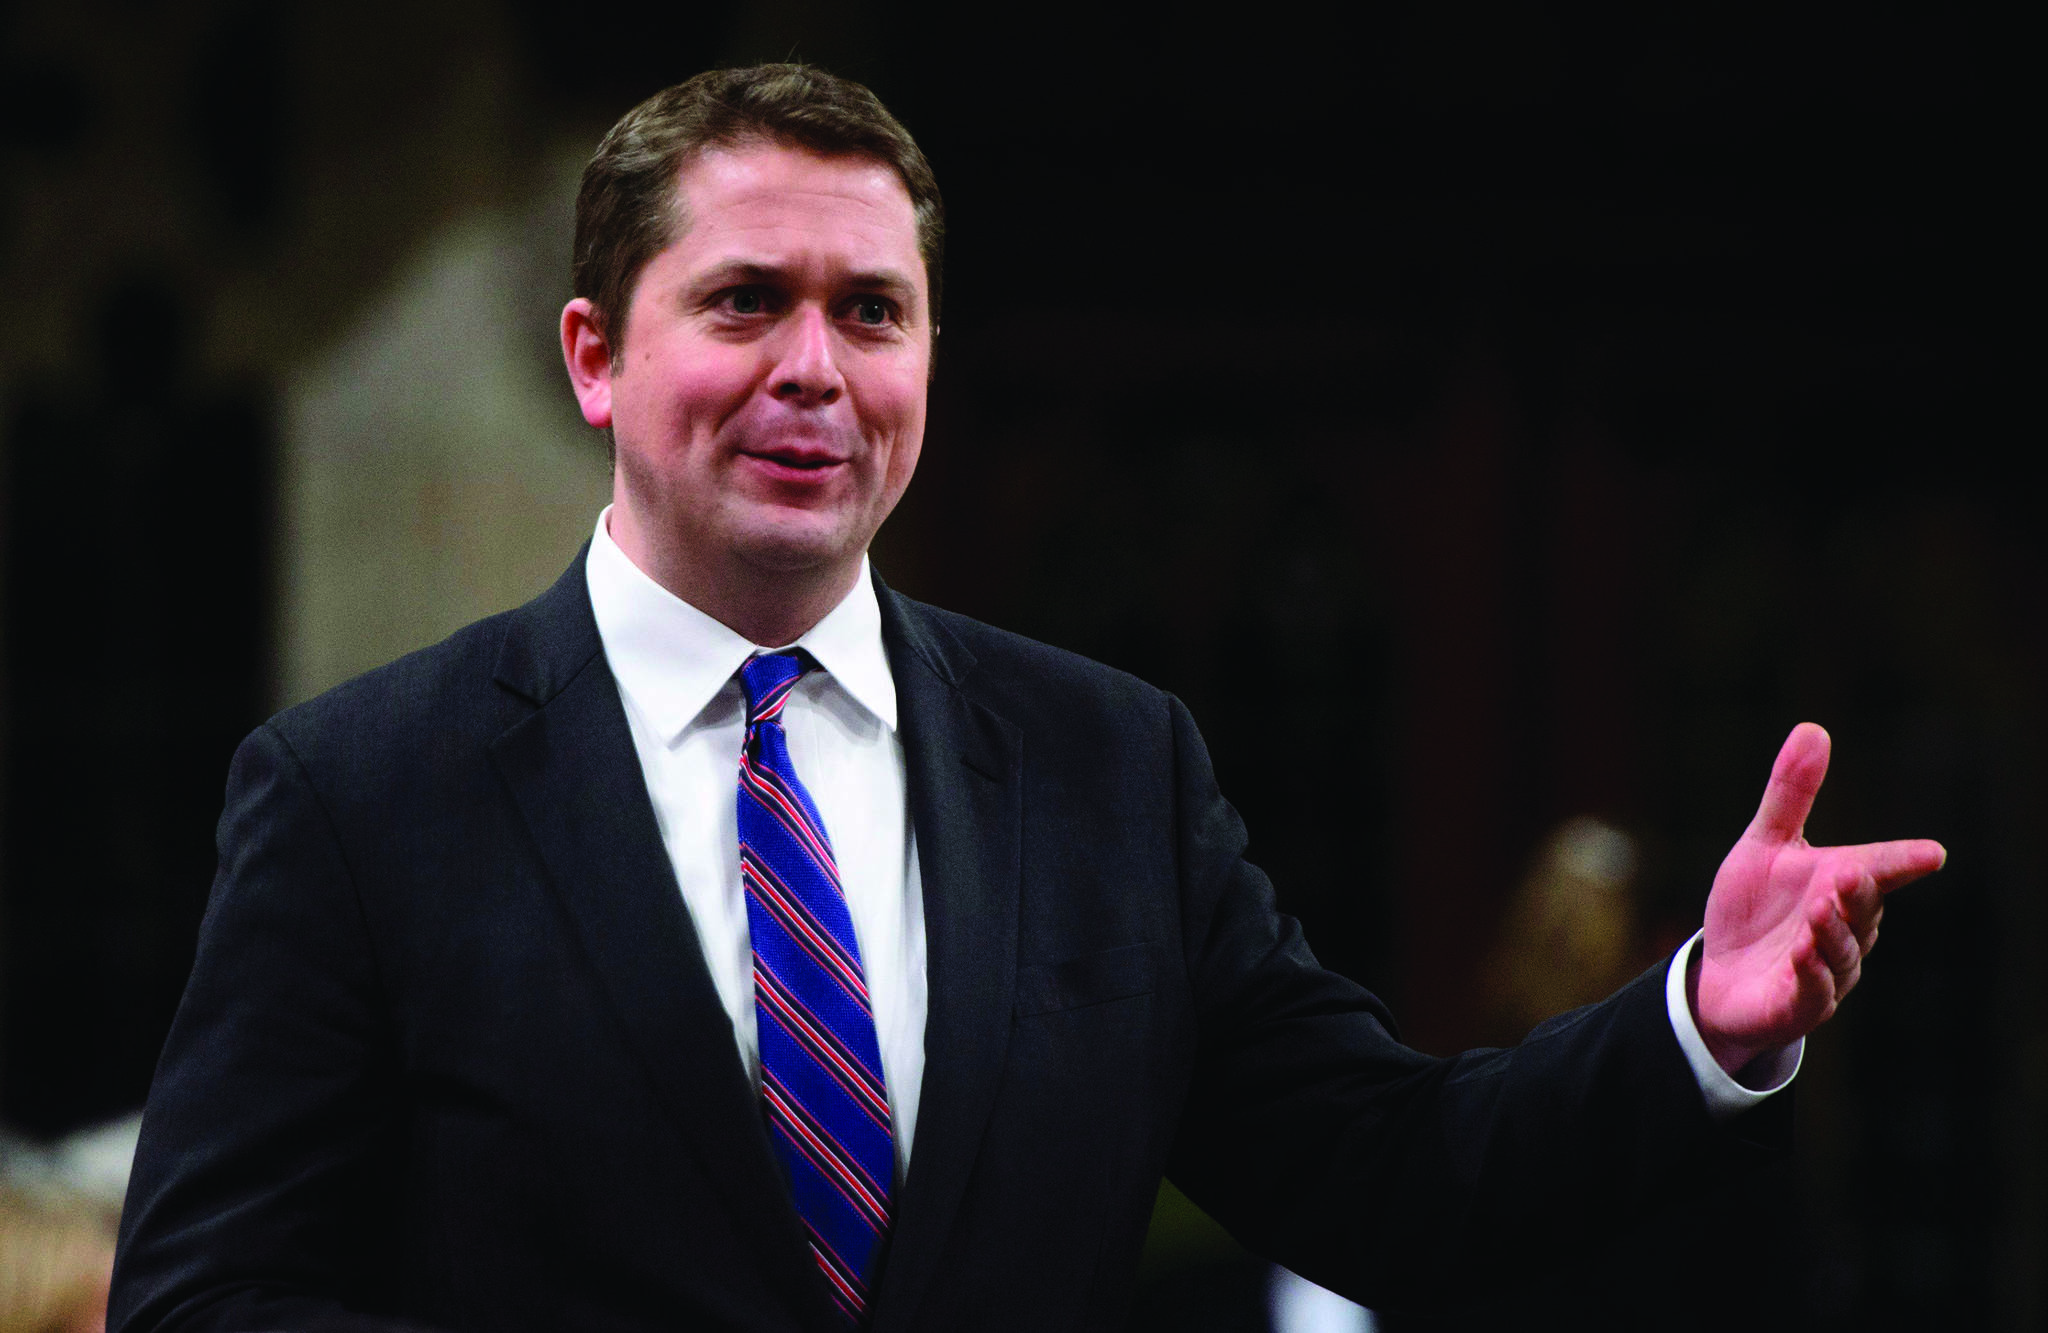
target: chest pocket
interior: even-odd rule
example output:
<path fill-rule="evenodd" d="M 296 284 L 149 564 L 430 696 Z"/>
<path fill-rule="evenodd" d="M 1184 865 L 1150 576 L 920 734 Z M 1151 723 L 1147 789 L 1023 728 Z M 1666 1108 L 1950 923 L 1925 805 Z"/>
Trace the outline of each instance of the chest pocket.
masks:
<path fill-rule="evenodd" d="M 1015 1016 L 1020 1018 L 1082 1008 L 1152 992 L 1154 988 L 1154 947 L 1147 942 L 1095 952 L 1056 963 L 1021 965 L 1017 973 Z"/>

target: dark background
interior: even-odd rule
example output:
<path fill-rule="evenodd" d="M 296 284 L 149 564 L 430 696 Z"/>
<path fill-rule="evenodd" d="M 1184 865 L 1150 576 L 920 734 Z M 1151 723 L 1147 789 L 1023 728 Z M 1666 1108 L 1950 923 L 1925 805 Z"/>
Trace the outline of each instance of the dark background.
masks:
<path fill-rule="evenodd" d="M 875 553 L 898 588 L 1132 670 L 1188 700 L 1282 896 L 1326 961 L 1386 994 L 1425 1050 L 1512 1038 L 1480 1001 L 1504 903 L 1546 831 L 1590 813 L 1636 840 L 1645 951 L 1683 939 L 1791 724 L 1825 722 L 1838 762 L 1811 827 L 1816 841 L 1939 836 L 1951 868 L 1893 902 L 1865 985 L 1811 1047 L 1800 1093 L 1800 1154 L 1755 1205 L 1791 1310 L 1817 1328 L 2035 1327 L 2048 1311 L 2048 990 L 2042 981 L 2043 543 L 2025 456 L 2040 448 L 2035 212 L 2023 202 L 2040 155 L 2015 37 L 1959 10 L 1912 18 L 1705 6 L 1617 16 L 1529 4 L 1383 5 L 1345 17 L 1273 5 L 1135 16 L 1084 5 L 472 3 L 350 6 L 0 3 L 0 272 L 8 277 L 0 388 L 0 1122 L 47 1137 L 139 1105 L 191 956 L 227 755 L 275 698 L 277 384 L 437 222 L 526 187 L 521 161 L 566 138 L 588 145 L 637 98 L 712 63 L 799 55 L 870 83 L 920 137 L 945 189 L 951 223 L 943 335 L 922 473 Z M 482 78 L 496 91 L 481 127 L 455 90 Z"/>

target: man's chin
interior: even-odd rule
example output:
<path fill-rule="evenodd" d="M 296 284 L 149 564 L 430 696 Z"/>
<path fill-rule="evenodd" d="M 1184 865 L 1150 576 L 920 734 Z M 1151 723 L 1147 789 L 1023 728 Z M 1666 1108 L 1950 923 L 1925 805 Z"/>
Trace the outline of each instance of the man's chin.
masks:
<path fill-rule="evenodd" d="M 857 542 L 838 525 L 783 523 L 759 526 L 735 537 L 732 548 L 746 566 L 768 574 L 799 578 L 842 572 L 849 565 L 857 565 L 866 543 Z"/>

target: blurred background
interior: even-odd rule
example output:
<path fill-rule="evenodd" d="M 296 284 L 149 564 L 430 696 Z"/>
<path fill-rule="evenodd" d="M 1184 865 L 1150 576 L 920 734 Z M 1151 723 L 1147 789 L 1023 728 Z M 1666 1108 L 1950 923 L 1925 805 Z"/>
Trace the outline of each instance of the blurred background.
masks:
<path fill-rule="evenodd" d="M 1013 7 L 893 0 L 562 6 L 526 0 L 0 4 L 0 1127 L 0 1236 L 43 1236 L 0 1255 L 0 1329 L 56 1328 L 84 1280 L 29 1310 L 33 1255 L 91 1255 L 107 1148 L 141 1100 L 192 956 L 228 755 L 266 714 L 541 590 L 571 559 L 609 491 L 603 444 L 576 416 L 555 348 L 576 173 L 607 125 L 642 96 L 709 65 L 799 56 L 871 84 L 934 160 L 951 216 L 943 335 L 922 473 L 874 553 L 896 588 L 1137 672 L 1189 702 L 1281 896 L 1325 961 L 1383 993 L 1424 1050 L 1513 1041 L 1539 1018 L 1601 994 L 1684 940 L 1791 724 L 1812 717 L 1833 731 L 1837 764 L 1809 829 L 1816 841 L 1939 836 L 1951 868 L 1894 900 L 1862 990 L 1811 1044 L 1797 1099 L 1800 1149 L 1774 1178 L 1705 1191 L 1631 1224 L 1610 1263 L 1682 1307 L 1747 1259 L 1773 1312 L 1808 1329 L 2040 1328 L 2048 1318 L 2048 969 L 2044 969 L 2044 537 L 2024 458 L 2041 447 L 2038 360 L 2033 78 L 2016 38 L 1957 8 L 1908 16 L 1695 5 L 1616 14 L 1510 2 L 1115 12 L 1067 0 Z M 1261 1329 L 1285 1292 L 1171 1190 L 1163 1194 L 1134 1327 Z M 1531 1296 L 1532 1318 L 1587 1299 L 1567 1287 Z M 1309 661 L 1328 692 L 1280 697 Z"/>

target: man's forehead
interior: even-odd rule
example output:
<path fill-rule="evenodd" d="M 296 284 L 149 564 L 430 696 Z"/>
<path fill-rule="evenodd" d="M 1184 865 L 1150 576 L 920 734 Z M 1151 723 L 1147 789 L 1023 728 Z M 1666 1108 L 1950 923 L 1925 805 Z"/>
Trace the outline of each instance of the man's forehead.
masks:
<path fill-rule="evenodd" d="M 823 280 L 891 294 L 920 305 L 928 275 L 918 241 L 915 212 L 906 189 L 890 164 L 862 154 L 823 154 L 797 146 L 758 142 L 703 150 L 678 169 L 677 229 L 667 248 L 683 266 L 689 287 Z"/>
<path fill-rule="evenodd" d="M 907 228 L 914 244 L 916 220 L 908 190 L 891 164 L 860 152 L 829 154 L 778 141 L 753 141 L 727 146 L 708 146 L 686 159 L 678 168 L 677 187 L 686 228 L 699 215 L 740 211 L 815 210 L 841 214 L 846 221 L 864 220 L 868 225 Z"/>

